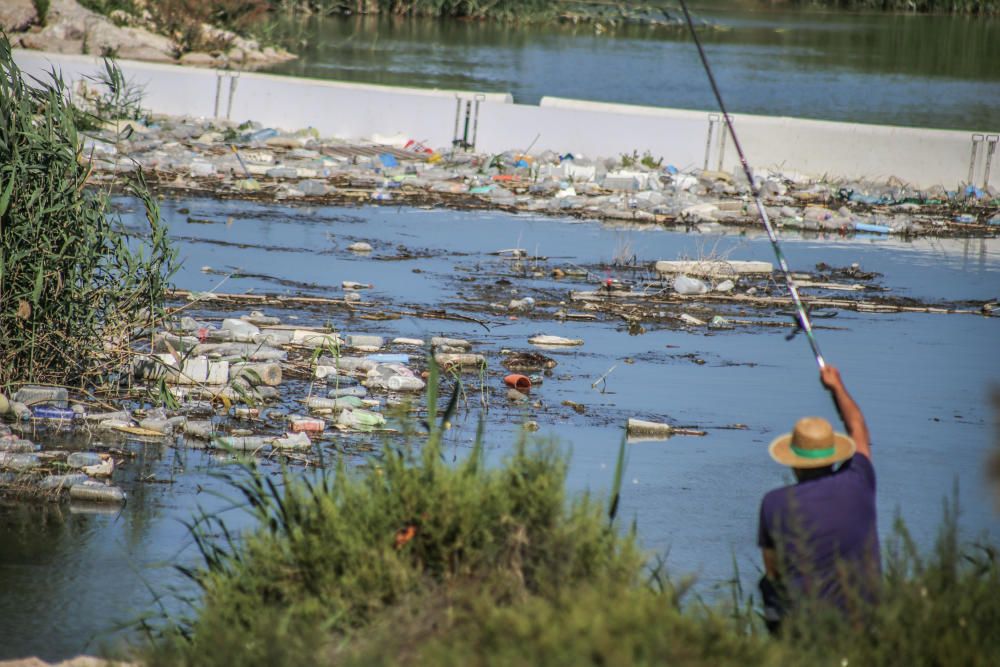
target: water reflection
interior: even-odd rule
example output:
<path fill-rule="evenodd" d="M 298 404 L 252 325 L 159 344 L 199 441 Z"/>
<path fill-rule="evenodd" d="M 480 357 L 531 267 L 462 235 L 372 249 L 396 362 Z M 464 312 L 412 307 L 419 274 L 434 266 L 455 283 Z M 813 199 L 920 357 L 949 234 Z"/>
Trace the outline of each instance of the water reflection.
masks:
<path fill-rule="evenodd" d="M 726 7 L 708 6 L 701 11 L 721 28 L 704 33 L 709 56 L 732 109 L 739 112 L 919 126 L 996 130 L 1000 123 L 1000 20 L 976 17 L 833 13 L 788 8 Z M 284 19 L 277 30 L 302 57 L 273 70 L 295 75 L 384 84 L 510 92 L 518 102 L 535 103 L 544 95 L 614 102 L 705 109 L 715 108 L 694 50 L 684 30 L 626 26 L 607 34 L 596 34 L 591 26 L 515 26 L 468 22 L 370 17 Z"/>

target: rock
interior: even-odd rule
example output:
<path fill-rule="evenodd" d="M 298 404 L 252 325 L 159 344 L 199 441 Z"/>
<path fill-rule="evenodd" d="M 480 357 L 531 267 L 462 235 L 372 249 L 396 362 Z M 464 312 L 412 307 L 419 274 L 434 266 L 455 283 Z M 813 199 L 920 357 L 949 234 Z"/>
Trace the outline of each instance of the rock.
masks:
<path fill-rule="evenodd" d="M 9 33 L 15 33 L 24 31 L 30 28 L 37 20 L 37 16 L 33 0 L 4 0 L 0 5 L 0 28 Z"/>
<path fill-rule="evenodd" d="M 182 55 L 179 61 L 182 65 L 201 66 L 212 66 L 217 63 L 217 59 L 213 56 L 211 54 L 199 52 L 190 52 Z"/>
<path fill-rule="evenodd" d="M 40 30 L 25 32 L 37 22 L 33 0 L 1 0 L 0 5 L 0 24 L 11 36 L 12 42 L 25 48 L 61 53 L 92 55 L 114 53 L 118 58 L 162 62 L 175 62 L 176 45 L 172 39 L 139 27 L 119 25 L 109 18 L 85 8 L 76 0 L 52 0 L 46 19 L 46 26 Z M 262 49 L 256 41 L 243 39 L 233 33 L 210 26 L 202 28 L 209 34 L 231 40 L 239 60 L 259 65 L 286 61 L 295 57 L 288 53 L 272 49 Z M 218 59 L 207 53 L 187 53 L 181 59 L 182 64 L 208 66 L 218 64 Z"/>

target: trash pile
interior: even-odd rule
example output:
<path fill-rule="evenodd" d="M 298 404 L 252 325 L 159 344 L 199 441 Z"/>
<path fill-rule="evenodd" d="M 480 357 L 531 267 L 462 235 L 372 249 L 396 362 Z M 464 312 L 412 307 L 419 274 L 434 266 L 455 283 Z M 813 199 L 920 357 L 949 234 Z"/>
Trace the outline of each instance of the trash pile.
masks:
<path fill-rule="evenodd" d="M 9 399 L 0 395 L 0 413 L 7 422 L 0 425 L 0 494 L 122 505 L 127 498 L 123 488 L 112 483 L 117 464 L 134 455 L 122 443 L 156 443 L 188 448 L 219 450 L 221 454 L 275 458 L 306 465 L 322 465 L 321 439 L 340 448 L 339 436 L 395 431 L 390 422 L 394 406 L 403 414 L 416 411 L 429 379 L 428 350 L 441 371 L 442 386 L 465 374 L 478 374 L 483 385 L 486 381 L 487 359 L 469 340 L 441 337 L 387 339 L 371 334 L 342 334 L 325 329 L 283 325 L 279 319 L 256 311 L 239 317 L 227 317 L 217 324 L 184 316 L 146 338 L 147 349 L 135 352 L 128 392 L 114 404 L 97 400 L 93 395 L 73 396 L 64 388 L 24 385 Z M 557 363 L 541 353 L 504 351 L 504 365 L 509 371 L 538 372 L 529 376 L 511 373 L 503 383 L 526 396 Z M 85 447 L 49 448 L 39 444 L 58 432 Z M 553 336 L 539 336 L 530 340 L 539 347 L 583 344 Z"/>
<path fill-rule="evenodd" d="M 123 504 L 127 496 L 122 488 L 109 483 L 117 464 L 127 453 L 97 444 L 93 449 L 102 451 L 69 451 L 62 449 L 45 449 L 24 435 L 26 423 L 43 424 L 51 428 L 70 428 L 109 418 L 128 418 L 124 413 L 96 413 L 88 415 L 80 403 L 69 407 L 69 394 L 65 388 L 27 385 L 20 388 L 10 400 L 0 395 L 0 412 L 15 419 L 13 426 L 0 423 L 0 490 L 9 494 L 57 499 L 66 497 L 75 502 L 109 504 Z"/>
<path fill-rule="evenodd" d="M 480 208 L 687 226 L 707 233 L 723 225 L 758 226 L 759 222 L 744 175 L 701 169 L 680 170 L 648 154 L 602 158 L 548 151 L 531 154 L 515 151 L 489 156 L 444 148 L 435 150 L 403 136 L 373 138 L 357 142 L 321 137 L 312 128 L 293 132 L 216 120 L 156 116 L 148 125 L 135 121 L 113 123 L 84 143 L 83 154 L 94 159 L 96 183 L 116 173 L 140 167 L 161 188 L 223 196 L 358 204 L 366 202 Z M 796 173 L 758 169 L 753 177 L 776 227 L 842 233 L 960 236 L 1000 234 L 1000 192 L 968 185 L 947 191 L 942 185 L 921 191 L 893 178 L 883 183 L 817 181 Z"/>

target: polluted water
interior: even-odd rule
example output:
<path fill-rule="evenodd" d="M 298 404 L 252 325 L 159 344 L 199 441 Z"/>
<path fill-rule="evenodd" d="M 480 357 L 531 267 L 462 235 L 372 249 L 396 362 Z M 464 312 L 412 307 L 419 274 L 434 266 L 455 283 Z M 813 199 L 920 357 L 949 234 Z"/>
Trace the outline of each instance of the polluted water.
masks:
<path fill-rule="evenodd" d="M 265 471 L 305 475 L 340 458 L 361 466 L 404 429 L 401 415 L 425 418 L 424 394 L 431 357 L 441 366 L 441 396 L 462 385 L 446 443 L 456 459 L 469 452 L 480 417 L 485 418 L 489 461 L 500 461 L 525 429 L 571 448 L 570 487 L 604 494 L 610 487 L 618 446 L 631 419 L 633 433 L 620 514 L 635 518 L 645 548 L 669 555 L 671 571 L 696 573 L 705 590 L 731 576 L 732 553 L 748 573 L 758 558 L 753 538 L 758 498 L 785 478 L 766 456 L 767 443 L 805 413 L 835 418 L 773 272 L 740 264 L 771 262 L 767 237 L 744 229 L 682 229 L 524 214 L 375 206 L 353 207 L 167 197 L 160 206 L 184 262 L 170 306 L 184 310 L 150 333 L 132 372 L 149 394 L 134 405 L 99 406 L 74 393 L 7 396 L 30 411 L 6 417 L 10 481 L 23 485 L 26 499 L 4 507 L 4 521 L 19 528 L 0 548 L 0 584 L 5 587 L 0 645 L 15 653 L 60 658 L 83 652 L 88 640 L 153 601 L 146 584 L 188 586 L 170 565 L 198 561 L 184 528 L 198 507 L 222 513 L 235 531 L 248 526 L 245 512 L 225 499 L 224 473 L 235 458 L 252 457 Z M 996 239 L 901 239 L 880 234 L 854 237 L 815 230 L 783 234 L 786 250 L 830 362 L 837 364 L 868 415 L 878 455 L 895 463 L 880 469 L 881 527 L 887 530 L 898 507 L 922 544 L 932 538 L 942 498 L 959 478 L 964 529 L 977 534 L 992 522 L 980 468 L 990 445 L 989 383 L 998 376 L 994 354 L 1000 249 Z M 141 212 L 134 200 L 114 200 L 125 224 L 139 227 Z M 21 584 L 26 561 L 45 588 Z M 42 621 L 55 631 L 43 640 L 30 630 Z M 700 285 L 692 294 L 677 285 L 681 276 Z M 42 492 L 71 494 L 60 502 L 48 501 Z M 152 400 L 166 389 L 169 406 Z"/>

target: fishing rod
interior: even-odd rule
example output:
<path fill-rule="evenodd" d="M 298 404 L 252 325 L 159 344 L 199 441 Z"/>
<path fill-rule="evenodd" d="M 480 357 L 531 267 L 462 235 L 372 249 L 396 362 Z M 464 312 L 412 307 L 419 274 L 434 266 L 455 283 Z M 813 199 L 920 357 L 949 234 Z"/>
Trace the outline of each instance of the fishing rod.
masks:
<path fill-rule="evenodd" d="M 775 255 L 794 303 L 799 326 L 806 335 L 820 369 L 825 368 L 826 364 L 814 335 L 809 317 L 804 307 L 773 228 L 761 199 L 759 189 L 755 183 L 752 172 L 733 126 L 732 120 L 725 106 L 719 89 L 694 25 L 685 0 L 680 0 L 680 4 L 703 66 L 737 153 L 747 180 L 759 215 L 764 225 Z"/>

